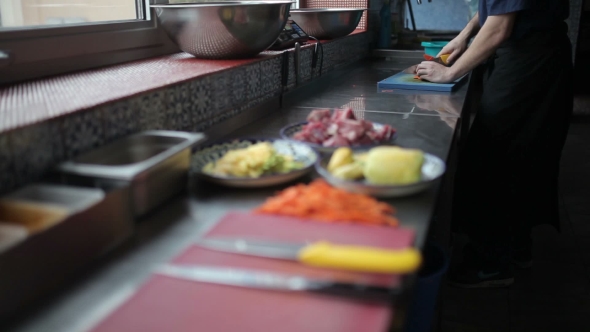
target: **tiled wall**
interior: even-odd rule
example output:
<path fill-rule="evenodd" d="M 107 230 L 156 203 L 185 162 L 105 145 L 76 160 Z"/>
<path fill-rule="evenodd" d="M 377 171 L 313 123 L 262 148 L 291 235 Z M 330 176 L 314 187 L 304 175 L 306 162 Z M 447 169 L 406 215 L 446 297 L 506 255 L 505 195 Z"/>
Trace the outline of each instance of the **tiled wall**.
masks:
<path fill-rule="evenodd" d="M 157 129 L 192 131 L 204 131 L 210 127 L 296 87 L 293 51 L 288 52 L 288 74 L 286 87 L 282 85 L 283 55 L 277 52 L 271 52 L 259 61 L 228 69 L 145 93 L 6 132 L 0 135 L 0 195 L 17 187 L 39 179 L 52 167 L 58 163 L 124 136 L 144 130 Z M 368 55 L 371 36 L 367 33 L 358 33 L 322 44 L 324 50 L 322 72 L 326 73 L 334 69 L 359 60 Z M 319 76 L 319 62 L 313 73 L 311 66 L 312 46 L 306 46 L 301 51 L 301 84 Z"/>

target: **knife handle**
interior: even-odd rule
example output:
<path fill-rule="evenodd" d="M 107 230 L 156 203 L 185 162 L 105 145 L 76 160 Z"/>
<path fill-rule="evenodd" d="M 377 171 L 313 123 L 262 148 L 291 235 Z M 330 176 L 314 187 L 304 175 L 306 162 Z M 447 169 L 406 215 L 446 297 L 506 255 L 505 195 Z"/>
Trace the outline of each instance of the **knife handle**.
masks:
<path fill-rule="evenodd" d="M 300 250 L 298 254 L 298 260 L 303 263 L 308 265 L 320 267 L 355 271 L 360 272 L 378 273 L 401 274 L 410 273 L 416 271 L 420 266 L 422 259 L 420 252 L 412 248 L 408 248 L 399 250 L 391 250 L 358 246 L 350 246 L 334 245 L 328 242 L 322 241 L 307 246 Z"/>

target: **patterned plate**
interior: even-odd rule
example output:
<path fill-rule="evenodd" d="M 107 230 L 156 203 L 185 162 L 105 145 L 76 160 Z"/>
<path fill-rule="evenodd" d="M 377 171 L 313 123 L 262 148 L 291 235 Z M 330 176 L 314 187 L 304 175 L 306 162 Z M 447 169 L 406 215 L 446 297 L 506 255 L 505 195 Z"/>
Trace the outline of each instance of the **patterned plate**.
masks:
<path fill-rule="evenodd" d="M 441 177 L 445 173 L 446 167 L 444 161 L 433 154 L 425 153 L 421 179 L 419 182 L 405 185 L 378 185 L 370 184 L 364 180 L 345 180 L 335 177 L 327 170 L 327 166 L 332 155 L 325 155 L 316 164 L 316 170 L 325 180 L 333 186 L 355 193 L 359 193 L 381 198 L 403 197 L 412 195 L 426 190 L 433 186 Z"/>
<path fill-rule="evenodd" d="M 338 147 L 325 147 L 319 144 L 311 143 L 294 139 L 293 136 L 303 128 L 308 122 L 299 123 L 288 125 L 284 127 L 280 130 L 280 134 L 282 138 L 292 141 L 296 142 L 300 142 L 308 145 L 312 147 L 317 151 L 321 153 L 331 153 L 335 151 Z M 351 146 L 352 149 L 366 149 L 382 145 L 392 145 L 397 137 L 397 132 L 395 132 L 390 140 L 374 144 L 367 145 L 363 145 Z M 373 123 L 373 127 L 376 131 L 380 129 L 385 125 L 378 123 Z"/>
<path fill-rule="evenodd" d="M 232 187 L 247 188 L 258 188 L 277 185 L 289 182 L 298 178 L 306 174 L 311 171 L 314 165 L 319 158 L 317 153 L 312 148 L 301 142 L 278 139 L 268 139 L 262 138 L 258 139 L 246 138 L 234 139 L 213 144 L 203 147 L 192 156 L 192 162 L 191 169 L 193 173 L 204 179 L 213 183 Z M 301 162 L 305 165 L 302 169 L 283 174 L 276 174 L 264 175 L 258 178 L 226 177 L 210 175 L 202 172 L 203 167 L 210 162 L 220 159 L 227 151 L 244 148 L 259 142 L 270 141 L 278 153 L 291 156 L 297 161 Z"/>

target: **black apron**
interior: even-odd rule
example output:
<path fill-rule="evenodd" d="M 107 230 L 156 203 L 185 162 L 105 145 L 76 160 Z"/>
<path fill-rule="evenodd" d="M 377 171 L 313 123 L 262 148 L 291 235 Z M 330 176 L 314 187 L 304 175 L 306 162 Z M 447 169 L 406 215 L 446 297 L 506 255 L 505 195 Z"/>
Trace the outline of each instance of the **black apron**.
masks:
<path fill-rule="evenodd" d="M 570 41 L 567 36 L 567 27 L 565 23 L 552 31 L 535 32 L 518 41 L 509 42 L 499 48 L 488 63 L 481 102 L 460 157 L 457 171 L 453 209 L 453 225 L 455 230 L 467 233 L 473 242 L 496 254 L 505 255 L 512 245 L 521 246 L 530 246 L 530 231 L 533 225 L 547 223 L 559 228 L 558 183 L 559 163 L 573 108 L 573 71 Z"/>

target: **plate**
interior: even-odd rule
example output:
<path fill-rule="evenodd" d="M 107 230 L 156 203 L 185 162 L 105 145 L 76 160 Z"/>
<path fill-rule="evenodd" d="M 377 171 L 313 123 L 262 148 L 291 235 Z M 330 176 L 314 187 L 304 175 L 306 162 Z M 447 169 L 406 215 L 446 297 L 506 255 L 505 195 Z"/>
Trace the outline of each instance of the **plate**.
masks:
<path fill-rule="evenodd" d="M 350 192 L 370 195 L 375 197 L 384 198 L 401 197 L 408 196 L 419 193 L 428 189 L 434 185 L 444 173 L 446 169 L 445 162 L 433 154 L 424 153 L 424 162 L 422 168 L 422 176 L 420 181 L 412 184 L 402 185 L 378 185 L 370 184 L 364 180 L 345 180 L 334 177 L 327 171 L 327 166 L 332 154 L 325 156 L 318 161 L 315 166 L 318 173 L 329 183 L 333 186 L 343 189 Z"/>
<path fill-rule="evenodd" d="M 300 123 L 292 124 L 284 127 L 280 130 L 280 134 L 282 138 L 291 141 L 303 143 L 312 147 L 317 151 L 323 153 L 331 153 L 335 151 L 338 147 L 325 147 L 319 144 L 311 143 L 294 139 L 293 136 L 303 128 L 308 122 L 302 122 Z M 392 145 L 395 140 L 397 136 L 397 132 L 395 132 L 390 140 L 385 141 L 378 143 L 367 145 L 362 145 L 350 146 L 351 149 L 366 149 L 382 145 Z M 376 131 L 380 129 L 385 125 L 380 123 L 373 123 L 373 127 Z"/>
<path fill-rule="evenodd" d="M 278 185 L 292 181 L 310 172 L 319 158 L 317 152 L 307 145 L 301 142 L 269 138 L 242 138 L 223 141 L 205 146 L 193 154 L 191 168 L 193 173 L 207 181 L 225 186 L 241 188 L 259 188 Z M 216 176 L 208 174 L 202 172 L 203 167 L 210 162 L 220 159 L 227 151 L 244 148 L 263 141 L 271 142 L 276 151 L 281 154 L 292 156 L 295 161 L 303 162 L 304 166 L 302 169 L 289 172 L 290 173 L 264 175 L 258 178 L 228 177 Z"/>

